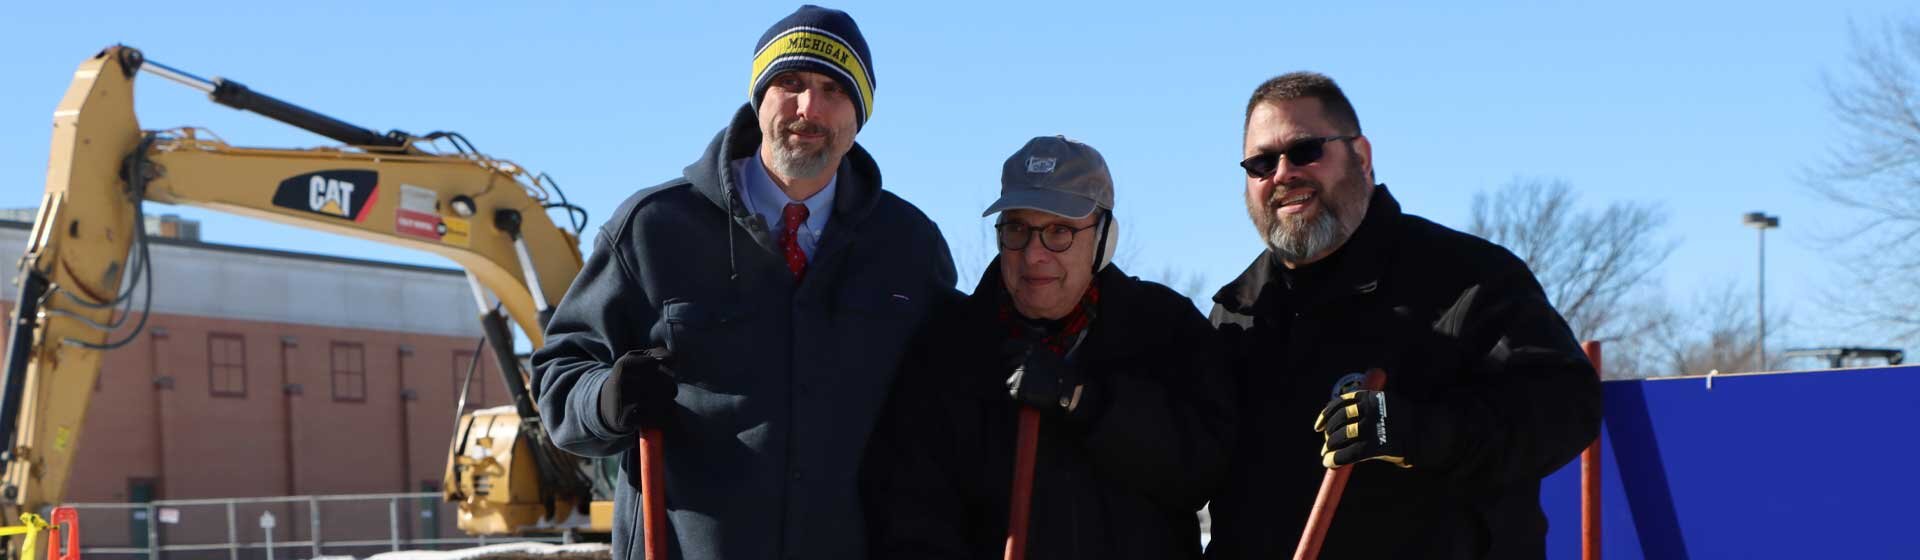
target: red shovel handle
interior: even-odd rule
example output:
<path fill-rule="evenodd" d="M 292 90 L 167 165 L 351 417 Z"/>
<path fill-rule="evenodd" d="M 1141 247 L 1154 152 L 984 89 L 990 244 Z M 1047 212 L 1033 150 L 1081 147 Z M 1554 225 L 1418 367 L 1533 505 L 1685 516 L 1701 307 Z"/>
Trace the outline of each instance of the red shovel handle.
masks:
<path fill-rule="evenodd" d="M 1003 556 L 1007 560 L 1024 560 L 1027 549 L 1032 488 L 1040 418 L 1039 412 L 1031 407 L 1022 406 L 1019 412 L 1018 435 L 1011 495 L 1008 534 Z"/>
<path fill-rule="evenodd" d="M 638 442 L 639 451 L 644 559 L 649 560 L 663 560 L 667 559 L 666 534 L 666 508 L 664 500 L 663 466 L 662 435 L 657 428 L 642 429 Z"/>
<path fill-rule="evenodd" d="M 1318 558 L 1326 533 L 1330 526 L 1351 472 L 1349 467 L 1343 466 L 1328 470 L 1325 474 L 1306 526 L 1293 556 L 1294 560 L 1314 560 Z M 1382 390 L 1386 382 L 1386 374 L 1383 369 L 1376 368 L 1368 371 L 1362 386 L 1367 390 Z"/>

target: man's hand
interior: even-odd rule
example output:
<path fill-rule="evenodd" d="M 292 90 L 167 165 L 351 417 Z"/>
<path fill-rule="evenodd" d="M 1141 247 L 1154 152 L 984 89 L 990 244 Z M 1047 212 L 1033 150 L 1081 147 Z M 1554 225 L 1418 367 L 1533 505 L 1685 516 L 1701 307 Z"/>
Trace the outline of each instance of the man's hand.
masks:
<path fill-rule="evenodd" d="M 1321 452 L 1323 465 L 1328 468 L 1349 465 L 1368 460 L 1381 460 L 1404 468 L 1433 466 L 1432 461 L 1445 462 L 1447 453 L 1422 453 L 1424 449 L 1446 450 L 1450 442 L 1416 442 L 1420 436 L 1451 430 L 1421 430 L 1421 423 L 1439 420 L 1422 415 L 1429 413 L 1414 404 L 1387 392 L 1363 390 L 1344 394 L 1330 402 L 1316 420 L 1315 430 L 1324 434 L 1325 444 Z M 1420 447 L 1421 443 L 1443 445 Z M 1444 422 L 1449 429 L 1452 422 Z"/>
<path fill-rule="evenodd" d="M 622 433 L 631 433 L 641 429 L 661 427 L 671 416 L 678 384 L 669 366 L 673 355 L 665 347 L 630 351 L 617 360 L 599 395 L 599 411 L 602 421 L 611 430 Z"/>
<path fill-rule="evenodd" d="M 1084 380 L 1078 369 L 1062 357 L 1050 351 L 1019 345 L 1019 348 L 1008 348 L 1007 362 L 1014 366 L 1005 383 L 1010 397 L 1016 401 L 1045 412 L 1060 412 L 1072 418 L 1086 418 L 1090 411 L 1090 395 Z"/>

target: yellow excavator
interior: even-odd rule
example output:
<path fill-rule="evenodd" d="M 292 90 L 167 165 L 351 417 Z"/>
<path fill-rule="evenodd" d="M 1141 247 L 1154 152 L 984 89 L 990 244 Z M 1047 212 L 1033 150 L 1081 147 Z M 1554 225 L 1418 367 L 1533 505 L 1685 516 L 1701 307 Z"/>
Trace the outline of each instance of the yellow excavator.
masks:
<path fill-rule="evenodd" d="M 593 496 L 606 471 L 554 448 L 539 422 L 521 362 L 514 356 L 509 319 L 538 347 L 549 312 L 583 265 L 577 239 L 586 212 L 567 202 L 551 178 L 481 154 L 457 133 L 374 132 L 252 90 L 234 80 L 202 78 L 144 58 L 140 50 L 113 45 L 81 64 L 54 114 L 51 152 L 44 194 L 23 258 L 0 395 L 0 520 L 38 512 L 62 502 L 102 354 L 133 341 L 147 322 L 145 310 L 132 311 L 135 300 L 150 304 L 153 282 L 142 208 L 144 202 L 190 205 L 425 251 L 450 259 L 466 271 L 476 297 L 482 328 L 514 404 L 465 414 L 459 418 L 444 480 L 445 499 L 457 503 L 459 527 L 467 533 L 493 535 L 562 530 L 605 532 L 610 527 L 611 503 Z M 134 79 L 144 72 L 206 92 L 214 102 L 261 115 L 337 140 L 343 146 L 303 149 L 232 147 L 203 129 L 142 130 L 134 114 Z M 548 215 L 563 209 L 575 229 L 563 230 Z"/>

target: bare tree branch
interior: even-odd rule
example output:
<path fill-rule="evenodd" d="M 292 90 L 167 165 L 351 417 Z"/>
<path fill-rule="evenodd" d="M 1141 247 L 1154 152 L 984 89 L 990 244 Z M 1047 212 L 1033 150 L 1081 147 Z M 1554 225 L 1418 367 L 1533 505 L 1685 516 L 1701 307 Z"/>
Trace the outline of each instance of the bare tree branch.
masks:
<path fill-rule="evenodd" d="M 1666 366 L 1672 374 L 1694 375 L 1715 372 L 1729 373 L 1759 371 L 1760 365 L 1753 292 L 1728 284 L 1699 293 L 1656 338 L 1668 356 L 1669 362 Z M 1786 338 L 1795 324 L 1791 317 L 1784 314 L 1768 321 L 1770 342 Z M 1769 352 L 1768 364 L 1781 363 L 1782 350 Z"/>
<path fill-rule="evenodd" d="M 1828 306 L 1846 315 L 1853 327 L 1887 333 L 1889 341 L 1920 345 L 1920 273 L 1920 205 L 1920 20 L 1884 23 L 1867 29 L 1856 25 L 1851 30 L 1852 50 L 1842 71 L 1822 76 L 1830 110 L 1844 137 L 1824 159 L 1801 171 L 1801 180 L 1826 201 L 1856 213 L 1851 225 L 1824 239 L 1836 261 L 1838 282 L 1823 297 Z"/>
<path fill-rule="evenodd" d="M 1597 211 L 1576 211 L 1577 198 L 1569 184 L 1561 179 L 1517 179 L 1496 190 L 1475 194 L 1469 232 L 1504 246 L 1528 263 L 1553 303 L 1581 339 L 1624 340 L 1649 333 L 1656 322 L 1649 315 L 1661 306 L 1629 304 L 1676 246 L 1661 236 L 1667 217 L 1658 206 L 1617 202 Z"/>
<path fill-rule="evenodd" d="M 1151 273 L 1140 277 L 1167 286 L 1191 300 L 1203 313 L 1211 308 L 1211 293 L 1206 291 L 1208 282 L 1204 274 L 1196 270 L 1181 269 L 1171 265 L 1165 265 Z"/>

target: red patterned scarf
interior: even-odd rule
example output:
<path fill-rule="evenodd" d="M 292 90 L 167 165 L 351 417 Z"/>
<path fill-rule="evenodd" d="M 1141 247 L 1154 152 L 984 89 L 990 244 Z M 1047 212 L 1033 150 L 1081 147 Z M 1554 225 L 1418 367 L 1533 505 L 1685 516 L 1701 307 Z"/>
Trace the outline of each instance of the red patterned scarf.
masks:
<path fill-rule="evenodd" d="M 1071 346 L 1094 319 L 1100 297 L 1097 285 L 1091 285 L 1075 309 L 1058 323 L 1063 326 L 1056 332 L 1040 333 L 1039 344 L 1061 356 L 1066 355 Z M 1014 311 L 1010 293 L 1008 298 L 1002 302 L 998 315 L 1000 321 L 1007 326 L 1010 340 L 1031 339 L 1036 330 L 1032 322 L 1023 319 Z"/>

